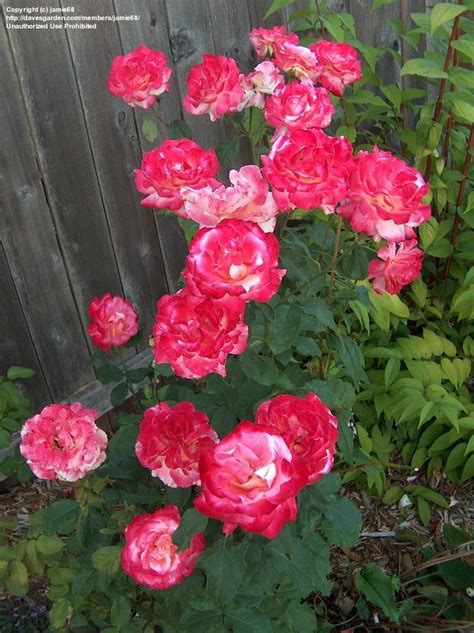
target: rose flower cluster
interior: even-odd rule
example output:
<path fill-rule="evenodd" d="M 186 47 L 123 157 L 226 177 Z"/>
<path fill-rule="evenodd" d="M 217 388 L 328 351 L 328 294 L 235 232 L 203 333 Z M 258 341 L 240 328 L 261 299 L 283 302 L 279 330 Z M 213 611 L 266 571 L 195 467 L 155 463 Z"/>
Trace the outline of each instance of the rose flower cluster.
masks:
<path fill-rule="evenodd" d="M 145 207 L 172 211 L 181 218 L 193 220 L 200 227 L 190 244 L 183 275 L 185 287 L 158 300 L 156 321 L 153 330 L 154 362 L 169 364 L 179 377 L 196 380 L 215 372 L 225 377 L 227 355 L 245 352 L 249 332 L 243 316 L 248 301 L 267 302 L 276 294 L 286 271 L 278 266 L 279 244 L 274 232 L 277 214 L 297 208 L 307 210 L 318 208 L 346 219 L 353 230 L 372 237 L 375 242 L 385 241 L 368 268 L 376 292 L 397 293 L 421 274 L 422 252 L 417 246 L 415 228 L 430 218 L 430 207 L 422 201 L 429 190 L 420 173 L 392 154 L 377 148 L 355 154 L 348 139 L 325 134 L 335 111 L 334 104 L 348 86 L 363 78 L 357 51 L 350 45 L 321 40 L 305 48 L 295 33 L 286 34 L 284 27 L 253 30 L 249 37 L 260 63 L 246 76 L 231 57 L 207 54 L 190 72 L 183 107 L 193 115 L 208 115 L 213 121 L 251 107 L 262 109 L 265 121 L 274 131 L 269 153 L 261 157 L 262 165 L 246 165 L 230 172 L 228 186 L 217 179 L 219 164 L 216 153 L 186 138 L 168 140 L 144 155 L 141 167 L 135 170 L 135 182 Z M 297 496 L 304 486 L 315 483 L 332 468 L 339 422 L 313 392 L 302 398 L 285 393 L 262 403 L 257 409 L 254 422 L 243 420 L 220 441 L 206 414 L 187 401 L 172 405 L 162 401 L 144 412 L 135 448 L 139 462 L 168 487 L 199 487 L 193 503 L 199 512 L 223 522 L 224 534 L 239 528 L 273 539 L 297 515 Z M 76 403 L 67 405 L 52 404 L 26 422 L 22 430 L 20 450 L 37 477 L 76 481 L 104 462 L 108 437 L 94 423 L 99 414 Z M 123 571 L 149 589 L 166 589 L 190 576 L 205 545 L 204 533 L 194 535 L 186 549 L 179 549 L 172 537 L 181 522 L 179 510 L 170 504 L 149 514 L 137 515 L 126 528 L 121 560 Z M 143 46 L 114 60 L 107 85 L 110 92 L 133 107 L 151 108 L 170 87 L 171 70 L 163 53 Z M 125 345 L 138 331 L 138 316 L 130 301 L 107 294 L 90 303 L 88 331 L 94 344 L 105 351 Z"/>

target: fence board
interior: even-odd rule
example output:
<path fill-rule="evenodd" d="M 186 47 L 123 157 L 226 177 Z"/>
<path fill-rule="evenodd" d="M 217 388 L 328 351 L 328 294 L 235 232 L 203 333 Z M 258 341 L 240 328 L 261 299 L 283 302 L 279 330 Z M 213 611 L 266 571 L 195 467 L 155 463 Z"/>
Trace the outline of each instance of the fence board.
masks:
<path fill-rule="evenodd" d="M 0 66 L 3 72 L 3 82 L 9 89 L 0 91 L 0 125 L 3 135 L 0 151 L 0 173 L 1 221 L 2 232 L 8 236 L 4 244 L 16 289 L 40 363 L 53 398 L 60 399 L 94 377 L 86 365 L 88 352 L 61 253 L 57 241 L 42 183 L 34 157 L 34 148 L 30 139 L 22 100 L 9 49 L 4 26 L 0 23 Z M 45 397 L 44 391 L 39 386 L 35 401 L 39 404 Z M 20 356 L 14 364 L 28 364 L 30 358 Z M 16 338 L 22 336 L 22 329 L 15 333 Z"/>
<path fill-rule="evenodd" d="M 52 210 L 64 258 L 71 280 L 83 325 L 87 322 L 87 306 L 93 296 L 104 292 L 121 293 L 122 288 L 96 175 L 65 32 L 60 30 L 48 37 L 43 30 L 11 30 L 11 43 L 37 149 L 38 159 Z M 36 0 L 25 0 L 21 6 L 32 7 L 37 6 Z M 51 6 L 58 6 L 57 2 L 51 1 Z"/>
<path fill-rule="evenodd" d="M 124 52 L 128 52 L 143 43 L 152 48 L 161 50 L 165 53 L 170 64 L 172 59 L 168 35 L 167 15 L 164 0 L 115 0 L 115 6 L 117 14 L 135 13 L 141 15 L 141 20 L 119 22 L 119 30 Z M 174 217 L 164 215 L 159 212 L 155 212 L 155 219 L 170 291 L 175 291 L 177 281 L 184 266 L 184 260 L 187 253 L 187 245 L 177 221 Z M 160 109 L 165 120 L 170 121 L 181 117 L 181 105 L 176 80 L 173 73 L 171 90 L 160 98 Z M 137 136 L 143 150 L 148 151 L 159 144 L 166 136 L 165 131 L 161 129 L 160 139 L 151 144 L 141 135 L 141 125 L 147 113 L 137 108 L 135 114 L 137 122 Z"/>
<path fill-rule="evenodd" d="M 35 371 L 35 376 L 24 383 L 26 394 L 34 396 L 34 404 L 40 406 L 49 400 L 50 396 L 45 379 L 42 372 L 21 306 L 1 239 L 0 240 L 0 282 L 2 307 L 0 309 L 0 348 L 1 352 L 0 367 L 0 375 L 5 375 L 9 367 L 18 365 L 30 368 Z"/>
<path fill-rule="evenodd" d="M 67 32 L 71 48 L 74 66 L 85 114 L 85 118 L 95 166 L 119 269 L 125 296 L 133 301 L 139 311 L 141 324 L 150 330 L 155 314 L 154 300 L 168 291 L 160 246 L 152 213 L 138 204 L 139 196 L 134 187 L 133 169 L 141 164 L 141 154 L 132 109 L 121 100 L 114 98 L 107 90 L 105 84 L 113 58 L 122 52 L 117 26 L 104 21 L 97 24 L 97 30 L 73 30 Z M 99 14 L 110 15 L 114 13 L 112 1 L 82 0 L 81 11 L 91 15 Z M 94 50 L 94 65 L 90 64 L 90 50 Z M 97 41 L 101 41 L 101 47 L 96 46 Z"/>

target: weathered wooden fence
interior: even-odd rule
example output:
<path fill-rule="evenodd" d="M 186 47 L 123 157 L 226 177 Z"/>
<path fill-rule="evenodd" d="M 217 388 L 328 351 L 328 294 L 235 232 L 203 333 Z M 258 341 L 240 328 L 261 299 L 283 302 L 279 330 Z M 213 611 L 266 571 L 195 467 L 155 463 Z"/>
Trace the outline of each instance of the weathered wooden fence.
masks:
<path fill-rule="evenodd" d="M 246 72 L 253 62 L 248 37 L 251 27 L 283 23 L 286 15 L 279 13 L 262 23 L 271 0 L 78 0 L 69 3 L 62 0 L 2 0 L 3 20 L 0 26 L 0 122 L 2 133 L 0 153 L 1 205 L 0 216 L 0 374 L 13 364 L 31 367 L 37 372 L 30 388 L 35 406 L 83 394 L 94 385 L 95 374 L 87 363 L 92 349 L 85 331 L 87 320 L 86 308 L 93 296 L 107 292 L 124 294 L 137 305 L 143 326 L 150 331 L 157 298 L 174 287 L 182 266 L 186 246 L 174 218 L 152 213 L 141 206 L 133 182 L 133 168 L 139 165 L 142 152 L 151 148 L 141 134 L 141 112 L 135 112 L 106 91 L 105 84 L 112 59 L 142 43 L 164 51 L 174 67 L 173 89 L 162 100 L 163 115 L 170 120 L 182 117 L 181 102 L 189 69 L 207 52 L 232 55 Z M 138 21 L 99 22 L 95 30 L 7 30 L 5 20 L 6 7 L 72 6 L 83 15 L 141 15 Z M 387 21 L 399 17 L 402 0 L 370 14 L 371 0 L 333 0 L 332 7 L 353 13 L 360 39 L 369 44 L 399 48 Z M 207 148 L 224 140 L 227 132 L 224 123 L 211 124 L 207 118 L 184 116 L 196 140 Z M 387 55 L 381 71 L 396 80 L 398 71 L 393 59 Z M 407 11 L 424 10 L 424 0 L 407 1 Z M 295 5 L 305 6 L 308 0 L 299 0 Z"/>

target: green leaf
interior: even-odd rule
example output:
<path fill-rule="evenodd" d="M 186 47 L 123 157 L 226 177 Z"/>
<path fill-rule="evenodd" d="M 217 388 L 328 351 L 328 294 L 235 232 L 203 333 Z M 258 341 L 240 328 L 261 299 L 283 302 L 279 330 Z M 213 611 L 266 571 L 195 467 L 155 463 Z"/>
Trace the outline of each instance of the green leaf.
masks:
<path fill-rule="evenodd" d="M 182 120 L 177 119 L 172 121 L 168 124 L 168 137 L 171 139 L 176 139 L 185 138 L 192 139 L 192 132 L 189 126 Z"/>
<path fill-rule="evenodd" d="M 55 502 L 44 510 L 42 514 L 42 529 L 45 535 L 57 534 L 69 534 L 74 530 L 80 513 L 80 509 L 79 504 L 74 500 L 70 499 L 66 499 Z"/>
<path fill-rule="evenodd" d="M 319 591 L 326 595 L 330 590 L 331 586 L 326 577 L 331 568 L 328 557 L 328 553 L 325 549 L 324 541 L 319 537 L 319 549 L 315 551 L 305 542 L 298 538 L 291 537 L 287 528 L 276 538 L 270 541 L 265 549 L 270 554 L 276 573 L 291 579 L 304 597 L 313 591 Z"/>
<path fill-rule="evenodd" d="M 318 327 L 313 330 L 314 331 L 320 332 L 328 328 L 336 330 L 336 325 L 334 321 L 333 315 L 326 302 L 321 299 L 314 299 L 304 304 L 303 309 L 306 314 L 310 315 L 316 319 L 318 323 Z"/>
<path fill-rule="evenodd" d="M 341 262 L 341 266 L 344 273 L 348 278 L 355 280 L 363 280 L 367 278 L 368 272 L 368 258 L 366 249 L 356 243 L 354 247 L 350 251 L 347 257 L 344 257 Z"/>
<path fill-rule="evenodd" d="M 431 513 L 430 508 L 426 500 L 421 497 L 418 497 L 417 502 L 418 513 L 421 520 L 424 526 L 427 527 L 429 526 L 431 519 Z"/>
<path fill-rule="evenodd" d="M 125 401 L 129 393 L 129 389 L 126 383 L 124 382 L 116 386 L 112 391 L 110 395 L 110 399 L 111 403 L 114 408 L 121 406 Z"/>
<path fill-rule="evenodd" d="M 233 633 L 273 633 L 273 629 L 270 621 L 267 616 L 257 611 L 244 608 L 241 608 L 226 612 L 225 623 L 230 626 Z"/>
<path fill-rule="evenodd" d="M 64 627 L 68 619 L 72 613 L 72 606 L 69 600 L 62 598 L 54 603 L 49 613 L 49 618 L 52 626 L 56 629 L 60 629 Z"/>
<path fill-rule="evenodd" d="M 276 355 L 290 348 L 299 335 L 301 324 L 301 309 L 298 304 L 293 303 L 288 306 L 284 304 L 279 305 L 275 311 L 275 320 L 269 324 L 270 338 L 270 346 Z"/>
<path fill-rule="evenodd" d="M 187 609 L 179 620 L 178 625 L 179 629 L 174 629 L 180 633 L 219 633 L 222 631 L 223 621 L 223 615 L 221 611 L 216 608 L 203 611 L 201 610 Z"/>
<path fill-rule="evenodd" d="M 60 551 L 64 548 L 64 543 L 62 539 L 55 535 L 50 536 L 40 535 L 36 543 L 36 548 L 39 553 L 47 556 L 58 553 Z"/>
<path fill-rule="evenodd" d="M 158 128 L 156 123 L 153 119 L 149 118 L 144 118 L 142 125 L 142 132 L 145 139 L 151 143 L 154 142 L 158 135 Z"/>
<path fill-rule="evenodd" d="M 127 626 L 130 620 L 131 616 L 131 607 L 129 599 L 125 596 L 118 596 L 114 598 L 111 609 L 111 621 L 112 625 L 120 629 L 122 629 Z"/>
<path fill-rule="evenodd" d="M 326 519 L 323 530 L 325 534 L 331 543 L 340 547 L 351 547 L 357 544 L 362 522 L 362 517 L 358 508 L 348 499 L 344 497 L 336 497 L 330 504 L 329 509 L 323 513 Z"/>
<path fill-rule="evenodd" d="M 373 12 L 382 6 L 393 3 L 395 1 L 393 0 L 373 0 L 371 10 L 371 12 Z"/>
<path fill-rule="evenodd" d="M 430 60 L 422 58 L 416 58 L 409 60 L 405 63 L 400 72 L 401 75 L 414 75 L 429 78 L 449 78 L 449 74 L 436 64 Z"/>
<path fill-rule="evenodd" d="M 13 366 L 8 369 L 7 374 L 7 379 L 13 381 L 19 379 L 24 379 L 32 377 L 35 373 L 34 370 L 27 368 L 17 366 Z"/>
<path fill-rule="evenodd" d="M 385 385 L 388 390 L 390 386 L 398 376 L 400 372 L 400 368 L 401 364 L 400 360 L 393 357 L 389 359 L 385 368 L 384 377 L 385 375 Z"/>
<path fill-rule="evenodd" d="M 338 336 L 332 334 L 328 336 L 328 345 L 337 351 L 347 374 L 357 386 L 362 381 L 368 381 L 368 379 L 364 369 L 364 358 L 360 349 L 356 342 L 350 336 Z"/>
<path fill-rule="evenodd" d="M 227 167 L 231 166 L 239 151 L 240 147 L 240 137 L 231 137 L 219 144 L 216 148 L 216 152 L 220 162 L 223 167 Z"/>
<path fill-rule="evenodd" d="M 465 121 L 469 123 L 474 123 L 474 105 L 462 99 L 456 98 L 451 101 L 451 105 L 452 111 L 456 117 L 460 118 Z"/>
<path fill-rule="evenodd" d="M 178 529 L 173 533 L 172 540 L 181 549 L 187 548 L 193 536 L 205 530 L 209 519 L 193 508 L 189 508 L 183 513 Z"/>
<path fill-rule="evenodd" d="M 270 7 L 265 15 L 263 19 L 265 20 L 273 14 L 278 11 L 285 6 L 292 3 L 295 0 L 273 0 L 273 1 Z"/>
<path fill-rule="evenodd" d="M 466 11 L 465 7 L 449 3 L 438 3 L 433 7 L 430 18 L 431 22 L 431 34 L 432 36 L 438 27 Z"/>
<path fill-rule="evenodd" d="M 100 383 L 104 385 L 119 381 L 123 379 L 123 373 L 121 369 L 114 365 L 108 363 L 101 366 L 96 369 L 97 377 Z"/>
<path fill-rule="evenodd" d="M 92 554 L 92 563 L 95 569 L 107 575 L 115 574 L 120 569 L 120 553 L 123 547 L 119 546 L 106 546 L 99 549 Z"/>
<path fill-rule="evenodd" d="M 381 569 L 377 565 L 370 563 L 362 568 L 356 575 L 356 587 L 365 597 L 369 602 L 381 608 L 386 616 L 398 624 L 400 618 L 395 599 L 395 593 L 398 583 L 394 577 L 390 577 Z"/>
<path fill-rule="evenodd" d="M 149 376 L 151 369 L 150 367 L 142 367 L 144 368 L 139 368 L 127 371 L 127 376 L 133 384 L 137 384 L 143 381 Z"/>
<path fill-rule="evenodd" d="M 237 548 L 230 543 L 224 538 L 220 538 L 209 548 L 207 548 L 198 560 L 198 566 L 205 571 L 207 579 L 207 587 L 208 593 L 220 603 L 224 604 L 232 600 L 239 590 L 244 576 L 244 569 L 243 562 Z"/>
<path fill-rule="evenodd" d="M 28 586 L 28 572 L 25 565 L 22 561 L 15 560 L 10 563 L 10 577 L 15 586 Z"/>
<path fill-rule="evenodd" d="M 252 380 L 260 384 L 269 386 L 275 384 L 278 380 L 279 374 L 278 369 L 274 361 L 270 358 L 256 354 L 249 350 L 239 358 L 239 364 L 243 372 Z"/>
<path fill-rule="evenodd" d="M 467 39 L 467 37 L 462 37 L 452 42 L 451 46 L 460 52 L 471 60 L 471 62 L 474 61 L 474 40 L 470 39 Z"/>

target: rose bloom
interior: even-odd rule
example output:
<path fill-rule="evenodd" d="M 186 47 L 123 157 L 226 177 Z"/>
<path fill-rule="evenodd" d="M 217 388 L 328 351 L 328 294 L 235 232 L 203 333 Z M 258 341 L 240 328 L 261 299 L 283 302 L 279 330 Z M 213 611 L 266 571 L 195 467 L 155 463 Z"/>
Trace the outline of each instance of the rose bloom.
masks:
<path fill-rule="evenodd" d="M 335 109 L 330 100 L 327 90 L 321 87 L 315 88 L 311 82 L 298 82 L 294 81 L 282 87 L 266 99 L 264 112 L 265 118 L 270 125 L 276 128 L 293 129 L 325 128 L 330 125 Z"/>
<path fill-rule="evenodd" d="M 299 42 L 299 37 L 294 33 L 287 34 L 284 26 L 275 26 L 270 29 L 260 28 L 255 28 L 251 30 L 249 39 L 252 46 L 256 52 L 258 57 L 262 59 L 268 56 L 273 56 L 276 48 L 284 43 L 289 43 L 297 46 Z"/>
<path fill-rule="evenodd" d="M 272 231 L 276 221 L 275 217 L 279 210 L 259 167 L 255 165 L 245 165 L 239 171 L 231 170 L 229 176 L 232 186 L 227 188 L 223 185 L 213 191 L 210 186 L 198 191 L 191 189 L 183 190 L 182 194 L 184 199 L 184 215 L 205 227 L 213 227 L 226 218 L 249 220 L 260 225 L 264 231 Z"/>
<path fill-rule="evenodd" d="M 90 318 L 90 322 L 88 325 L 88 332 L 91 337 L 94 344 L 107 352 L 113 346 L 124 346 L 138 331 L 138 316 L 131 302 L 119 296 L 112 296 L 109 292 L 101 297 L 95 297 L 90 304 L 88 308 L 88 314 Z"/>
<path fill-rule="evenodd" d="M 278 71 L 275 65 L 270 61 L 265 61 L 256 66 L 253 72 L 243 77 L 242 83 L 242 87 L 244 91 L 244 97 L 237 109 L 240 111 L 247 107 L 256 107 L 263 109 L 265 105 L 265 96 L 273 93 L 278 89 L 284 86 L 284 78 Z"/>
<path fill-rule="evenodd" d="M 124 101 L 133 107 L 137 106 L 147 109 L 155 104 L 158 96 L 169 90 L 172 70 L 168 68 L 165 53 L 153 50 L 141 44 L 138 48 L 125 55 L 116 57 L 113 61 L 107 85 L 108 90 L 116 97 L 122 97 Z"/>
<path fill-rule="evenodd" d="M 313 44 L 309 44 L 309 49 L 315 53 L 318 62 L 317 66 L 319 71 L 318 78 L 318 82 L 328 90 L 339 97 L 342 96 L 345 86 L 353 83 L 362 79 L 361 62 L 356 49 L 348 44 L 323 40 L 319 40 Z"/>
<path fill-rule="evenodd" d="M 332 469 L 338 434 L 338 420 L 314 393 L 308 393 L 305 398 L 285 394 L 264 402 L 257 408 L 255 421 L 259 425 L 263 425 L 281 435 L 292 452 L 294 465 L 306 473 L 306 483 L 313 484 Z"/>
<path fill-rule="evenodd" d="M 268 301 L 277 292 L 286 271 L 278 268 L 279 245 L 276 237 L 270 233 L 266 233 L 255 223 L 241 220 L 227 219 L 218 224 L 215 228 L 200 229 L 191 242 L 183 276 L 191 292 L 214 298 L 219 298 L 230 295 L 239 297 L 245 301 Z"/>
<path fill-rule="evenodd" d="M 423 252 L 417 246 L 417 240 L 411 240 L 397 245 L 393 242 L 379 249 L 377 253 L 377 259 L 372 260 L 369 264 L 368 273 L 368 279 L 374 279 L 373 286 L 377 293 L 382 294 L 385 290 L 390 294 L 399 294 L 403 286 L 410 284 L 420 276 L 422 267 Z"/>
<path fill-rule="evenodd" d="M 179 526 L 181 517 L 178 508 L 173 505 L 167 505 L 150 514 L 145 513 L 135 517 L 125 529 L 125 544 L 121 553 L 121 565 L 124 572 L 139 584 L 153 590 L 163 590 L 180 583 L 193 573 L 197 560 L 205 547 L 205 537 L 203 532 L 193 536 L 189 545 L 186 549 L 179 551 L 177 545 L 173 543 L 172 536 Z"/>
<path fill-rule="evenodd" d="M 209 419 L 206 414 L 196 410 L 193 404 L 188 402 L 182 402 L 172 407 L 165 402 L 161 402 L 153 407 L 146 410 L 140 425 L 139 435 L 135 447 L 136 454 L 140 463 L 146 468 L 151 469 L 152 475 L 160 478 L 167 486 L 184 488 L 200 483 L 198 466 L 200 454 L 203 449 L 211 447 L 218 442 L 218 436 L 210 425 Z"/>
<path fill-rule="evenodd" d="M 389 152 L 379 150 L 376 146 L 372 152 L 360 151 L 355 160 L 355 166 L 350 176 L 349 187 L 350 187 L 349 202 L 338 208 L 338 213 L 350 222 L 353 229 L 372 236 L 377 241 L 382 238 L 392 242 L 399 242 L 416 237 L 413 228 L 430 219 L 431 211 L 429 205 L 423 204 L 422 199 L 428 191 L 429 187 L 419 172 Z"/>
<path fill-rule="evenodd" d="M 43 479 L 57 479 L 71 482 L 82 478 L 101 464 L 106 458 L 105 452 L 108 441 L 105 432 L 98 428 L 95 422 L 99 415 L 97 411 L 84 408 L 77 402 L 72 404 L 54 404 L 47 406 L 38 414 L 27 420 L 23 426 L 21 433 L 20 451 L 31 469 L 36 476 Z"/>
<path fill-rule="evenodd" d="M 194 500 L 195 507 L 205 515 L 224 521 L 223 533 L 231 533 L 238 525 L 246 531 L 260 534 L 269 538 L 275 538 L 287 522 L 295 520 L 297 512 L 295 497 L 304 485 L 305 476 L 293 462 L 293 455 L 282 437 L 270 428 L 243 421 L 216 446 L 202 451 L 200 462 L 201 484 L 201 495 Z"/>
<path fill-rule="evenodd" d="M 172 295 L 164 295 L 157 301 L 157 316 L 153 330 L 154 350 L 154 359 L 156 363 L 169 363 L 177 376 L 189 379 L 199 379 L 213 372 L 226 376 L 225 364 L 228 354 L 242 354 L 247 345 L 248 329 L 243 320 L 245 303 L 235 297 L 227 297 L 221 300 L 213 300 L 209 298 L 194 295 L 185 288 Z"/>
<path fill-rule="evenodd" d="M 234 112 L 243 99 L 244 93 L 241 83 L 243 76 L 240 72 L 234 59 L 223 56 L 205 54 L 202 63 L 194 65 L 187 78 L 188 91 L 183 100 L 184 109 L 194 115 L 209 114 L 211 121 L 216 121 L 226 114 Z"/>
<path fill-rule="evenodd" d="M 142 206 L 173 210 L 180 216 L 183 202 L 181 191 L 182 187 L 191 187 L 196 190 L 206 186 L 214 188 L 219 184 L 215 179 L 219 166 L 217 155 L 213 149 L 205 150 L 192 140 L 187 139 L 165 140 L 158 148 L 144 154 L 141 169 L 134 170 L 135 176 L 135 183 L 138 191 L 148 195 L 141 202 Z"/>
<path fill-rule="evenodd" d="M 297 79 L 315 81 L 318 79 L 319 73 L 316 55 L 309 49 L 305 47 L 295 45 L 291 43 L 284 43 L 276 47 L 274 62 L 278 68 L 288 73 Z"/>
<path fill-rule="evenodd" d="M 305 209 L 322 208 L 328 213 L 333 212 L 337 204 L 347 197 L 348 193 L 347 179 L 353 163 L 351 144 L 343 137 L 334 137 L 328 136 L 318 129 L 291 130 L 286 134 L 281 135 L 273 142 L 270 154 L 262 157 L 264 176 L 273 188 L 273 195 L 282 210 L 298 207 Z"/>

